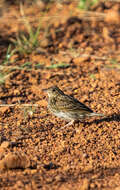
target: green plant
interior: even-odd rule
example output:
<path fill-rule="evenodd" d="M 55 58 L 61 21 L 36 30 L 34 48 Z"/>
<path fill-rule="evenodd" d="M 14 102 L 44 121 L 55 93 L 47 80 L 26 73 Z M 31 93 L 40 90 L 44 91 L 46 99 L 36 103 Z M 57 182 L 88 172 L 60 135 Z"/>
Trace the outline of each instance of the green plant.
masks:
<path fill-rule="evenodd" d="M 24 119 L 25 121 L 28 117 L 32 117 L 36 110 L 36 107 L 30 106 L 27 107 L 27 106 L 23 108 L 22 108 Z"/>
<path fill-rule="evenodd" d="M 112 59 L 110 59 L 110 64 L 114 65 L 118 64 L 117 60 L 114 58 Z"/>
<path fill-rule="evenodd" d="M 23 7 L 21 3 L 20 5 L 20 11 L 22 18 L 22 20 L 27 31 L 26 33 L 24 32 L 19 32 L 16 38 L 17 39 L 12 39 L 13 44 L 14 43 L 16 51 L 20 53 L 22 55 L 31 53 L 37 46 L 38 48 L 39 42 L 38 38 L 41 28 L 41 23 L 42 25 L 41 21 L 40 21 L 38 26 L 36 30 L 35 31 L 26 17 L 24 13 Z"/>
<path fill-rule="evenodd" d="M 8 67 L 7 66 L 8 64 L 12 62 L 11 59 L 11 58 L 16 52 L 16 51 L 14 48 L 12 51 L 11 45 L 12 44 L 10 44 L 7 49 L 5 57 L 0 66 L 0 84 L 3 84 L 5 82 L 6 78 L 8 78 L 10 74 L 9 71 Z"/>
<path fill-rule="evenodd" d="M 112 59 L 110 59 L 110 65 L 107 65 L 107 67 L 112 68 L 120 69 L 120 65 L 116 59 L 114 58 Z"/>
<path fill-rule="evenodd" d="M 4 77 L 6 76 L 2 73 L 0 73 L 0 84 L 3 84 L 5 80 Z"/>
<path fill-rule="evenodd" d="M 16 52 L 16 50 L 14 48 L 12 51 L 11 47 L 11 43 L 8 47 L 5 57 L 2 63 L 3 65 L 8 64 L 11 62 L 10 59 Z"/>
<path fill-rule="evenodd" d="M 78 4 L 78 8 L 80 9 L 89 10 L 91 7 L 92 6 L 98 2 L 98 0 L 80 0 Z"/>
<path fill-rule="evenodd" d="M 19 67 L 22 69 L 26 68 L 27 69 L 31 69 L 32 67 L 32 62 L 26 62 Z"/>
<path fill-rule="evenodd" d="M 90 78 L 96 80 L 96 78 L 95 74 L 90 74 Z"/>
<path fill-rule="evenodd" d="M 25 63 L 18 67 L 17 68 L 17 69 L 21 70 L 24 69 L 26 70 L 37 69 L 35 70 L 39 69 L 44 68 L 44 64 L 39 63 L 35 64 L 34 63 L 34 67 L 32 67 L 32 62 L 25 62 Z"/>
<path fill-rule="evenodd" d="M 6 73 L 2 72 L 0 74 L 0 84 L 4 84 L 6 79 L 7 78 L 8 78 L 10 74 L 9 75 L 6 71 Z"/>
<path fill-rule="evenodd" d="M 53 64 L 49 66 L 45 67 L 48 69 L 63 68 L 66 68 L 70 66 L 70 65 L 62 62 L 62 63 L 57 64 Z"/>

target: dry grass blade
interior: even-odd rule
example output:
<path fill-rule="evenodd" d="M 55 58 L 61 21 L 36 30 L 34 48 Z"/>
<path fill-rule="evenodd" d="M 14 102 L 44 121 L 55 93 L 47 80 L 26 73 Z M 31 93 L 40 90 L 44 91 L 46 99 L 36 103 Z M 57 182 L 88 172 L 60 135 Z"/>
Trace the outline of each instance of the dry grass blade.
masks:
<path fill-rule="evenodd" d="M 106 15 L 106 13 L 102 13 L 91 11 L 81 11 L 80 9 L 78 17 L 84 20 L 90 20 L 94 18 L 96 21 L 101 21 L 105 19 Z"/>
<path fill-rule="evenodd" d="M 0 104 L 0 107 L 16 107 L 14 106 L 21 107 L 33 107 L 31 106 L 35 107 L 39 107 L 39 105 L 37 104 Z"/>
<path fill-rule="evenodd" d="M 23 6 L 21 2 L 20 5 L 20 11 L 22 18 L 23 21 L 28 31 L 28 32 L 31 36 L 32 38 L 32 30 L 29 22 L 28 19 L 26 19 L 23 9 Z"/>
<path fill-rule="evenodd" d="M 120 3 L 120 0 L 107 0 L 111 2 L 116 2 Z"/>

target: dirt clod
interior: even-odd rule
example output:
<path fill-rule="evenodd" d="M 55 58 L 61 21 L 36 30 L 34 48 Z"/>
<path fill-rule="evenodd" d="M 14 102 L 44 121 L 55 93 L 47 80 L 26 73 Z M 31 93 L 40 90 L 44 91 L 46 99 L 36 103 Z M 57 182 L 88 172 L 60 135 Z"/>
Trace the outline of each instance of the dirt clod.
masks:
<path fill-rule="evenodd" d="M 26 155 L 24 154 L 22 154 L 18 152 L 19 153 L 10 153 L 3 158 L 0 162 L 0 168 L 1 170 L 8 169 L 13 169 L 22 168 L 24 169 L 30 167 L 30 161 Z"/>

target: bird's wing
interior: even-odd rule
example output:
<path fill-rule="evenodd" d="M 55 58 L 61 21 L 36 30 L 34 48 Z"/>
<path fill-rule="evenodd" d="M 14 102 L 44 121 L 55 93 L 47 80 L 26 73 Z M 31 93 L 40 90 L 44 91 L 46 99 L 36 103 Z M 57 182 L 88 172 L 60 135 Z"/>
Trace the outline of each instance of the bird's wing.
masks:
<path fill-rule="evenodd" d="M 78 100 L 71 96 L 65 95 L 64 93 L 64 96 L 61 96 L 57 97 L 56 105 L 58 109 L 64 112 L 68 112 L 69 110 L 69 112 L 73 111 L 78 112 L 80 111 L 92 113 L 93 111 L 88 107 L 82 103 L 78 101 Z"/>

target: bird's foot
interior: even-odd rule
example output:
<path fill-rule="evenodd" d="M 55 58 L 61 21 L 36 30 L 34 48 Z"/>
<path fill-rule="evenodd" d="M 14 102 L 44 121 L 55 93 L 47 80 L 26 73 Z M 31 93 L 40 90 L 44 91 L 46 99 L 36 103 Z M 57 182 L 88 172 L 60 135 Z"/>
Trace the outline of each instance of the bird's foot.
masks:
<path fill-rule="evenodd" d="M 63 129 L 72 125 L 73 125 L 74 121 L 73 119 L 72 121 L 71 121 L 67 124 L 65 125 L 61 128 L 59 130 Z"/>

